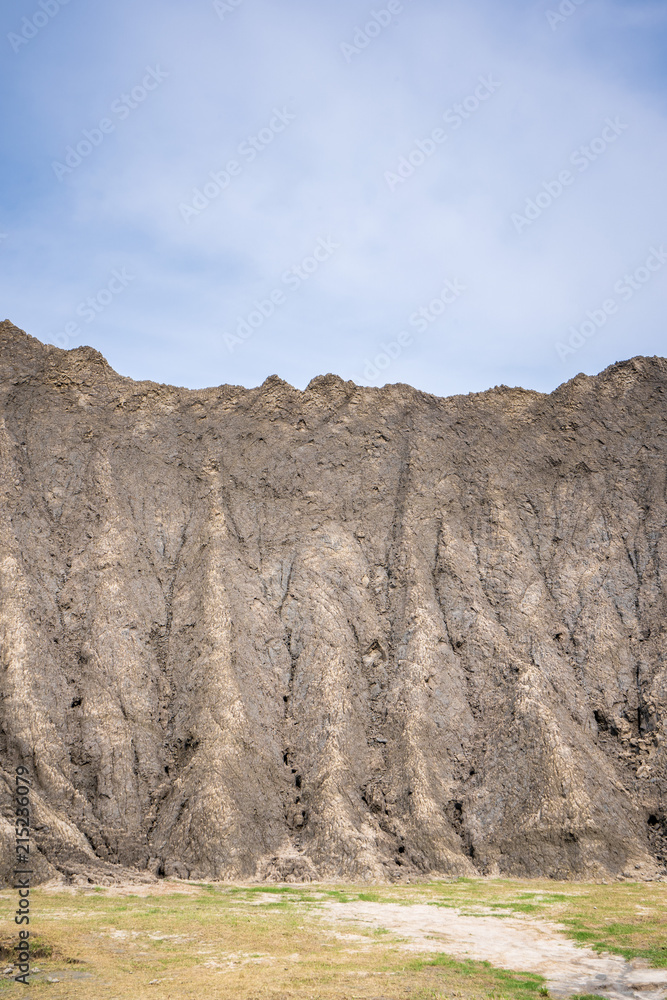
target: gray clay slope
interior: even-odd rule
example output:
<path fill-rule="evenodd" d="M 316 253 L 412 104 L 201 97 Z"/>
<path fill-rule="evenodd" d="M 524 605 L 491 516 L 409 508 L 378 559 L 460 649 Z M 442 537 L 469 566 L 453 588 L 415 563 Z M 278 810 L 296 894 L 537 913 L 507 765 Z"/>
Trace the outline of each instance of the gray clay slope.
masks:
<path fill-rule="evenodd" d="M 102 877 L 128 869 L 192 877 L 391 878 L 423 872 L 595 876 L 627 870 L 655 876 L 667 858 L 665 718 L 667 714 L 666 534 L 667 360 L 641 357 L 614 365 L 596 377 L 578 376 L 549 395 L 504 387 L 443 400 L 401 385 L 365 389 L 327 374 L 300 392 L 274 376 L 254 390 L 231 386 L 195 391 L 122 378 L 90 347 L 65 352 L 31 338 L 7 321 L 0 325 L 0 665 L 1 859 L 5 879 L 15 863 L 11 792 L 15 765 L 25 762 L 34 772 L 35 870 L 39 879 L 59 872 Z"/>

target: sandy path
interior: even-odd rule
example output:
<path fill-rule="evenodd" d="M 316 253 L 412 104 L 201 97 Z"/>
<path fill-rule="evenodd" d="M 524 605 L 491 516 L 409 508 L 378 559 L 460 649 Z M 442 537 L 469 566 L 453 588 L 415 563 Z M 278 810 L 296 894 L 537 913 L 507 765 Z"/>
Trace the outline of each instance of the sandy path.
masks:
<path fill-rule="evenodd" d="M 498 967 L 542 974 L 546 978 L 549 991 L 556 996 L 566 996 L 575 993 L 597 993 L 612 998 L 642 997 L 646 1000 L 663 1000 L 667 995 L 667 969 L 638 968 L 639 962 L 628 963 L 623 958 L 606 953 L 601 955 L 587 948 L 579 947 L 565 937 L 556 924 L 539 921 L 521 915 L 502 917 L 465 915 L 455 908 L 419 904 L 407 905 L 358 902 L 348 903 L 324 903 L 320 910 L 326 920 L 361 923 L 374 928 L 383 927 L 406 939 L 404 946 L 408 950 L 443 952 L 454 957 L 488 961 Z"/>

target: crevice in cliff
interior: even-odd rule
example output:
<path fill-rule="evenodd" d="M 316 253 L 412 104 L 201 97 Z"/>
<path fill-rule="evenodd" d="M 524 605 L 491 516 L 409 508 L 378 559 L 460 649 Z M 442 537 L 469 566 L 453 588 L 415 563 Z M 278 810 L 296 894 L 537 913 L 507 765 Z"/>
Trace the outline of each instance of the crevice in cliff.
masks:
<path fill-rule="evenodd" d="M 291 715 L 293 702 L 294 688 L 295 678 L 298 665 L 298 655 L 292 649 L 292 629 L 286 629 L 286 645 L 290 660 L 290 671 L 287 686 L 287 694 L 283 695 L 283 701 L 285 705 L 284 714 L 285 721 Z"/>

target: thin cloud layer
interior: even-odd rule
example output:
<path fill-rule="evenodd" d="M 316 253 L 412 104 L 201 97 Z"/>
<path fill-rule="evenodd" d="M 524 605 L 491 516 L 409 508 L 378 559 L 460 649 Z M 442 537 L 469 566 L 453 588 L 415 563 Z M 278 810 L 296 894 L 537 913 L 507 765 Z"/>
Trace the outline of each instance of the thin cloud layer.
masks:
<path fill-rule="evenodd" d="M 332 371 L 365 383 L 406 382 L 439 394 L 476 391 L 500 382 L 548 391 L 580 370 L 592 373 L 623 357 L 666 352 L 663 319 L 667 266 L 646 270 L 666 245 L 664 167 L 667 139 L 663 53 L 667 22 L 663 3 L 571 2 L 505 5 L 419 2 L 370 5 L 346 1 L 329 10 L 298 2 L 280 5 L 254 0 L 188 7 L 171 2 L 93 9 L 64 4 L 24 45 L 11 41 L 40 8 L 24 2 L 2 14 L 7 49 L 1 68 L 5 117 L 0 252 L 4 314 L 30 333 L 64 347 L 93 344 L 125 375 L 194 386 L 229 382 L 255 386 L 274 371 L 301 388 L 316 374 Z M 443 303 L 448 281 L 465 290 Z M 633 280 L 632 295 L 613 290 Z"/>

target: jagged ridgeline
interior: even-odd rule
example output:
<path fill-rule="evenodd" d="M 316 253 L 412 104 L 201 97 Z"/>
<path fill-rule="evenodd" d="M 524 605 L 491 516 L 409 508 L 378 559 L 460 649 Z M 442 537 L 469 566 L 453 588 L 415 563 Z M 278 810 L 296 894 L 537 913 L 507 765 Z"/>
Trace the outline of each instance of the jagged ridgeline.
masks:
<path fill-rule="evenodd" d="M 140 872 L 198 878 L 394 878 L 428 872 L 584 876 L 623 872 L 655 876 L 667 860 L 666 801 L 667 360 L 641 357 L 612 366 L 597 377 L 578 376 L 549 395 L 504 387 L 443 400 L 402 385 L 365 389 L 330 375 L 314 379 L 303 393 L 273 376 L 256 390 L 226 385 L 198 392 L 121 377 L 90 347 L 66 351 L 42 344 L 6 322 L 0 326 L 0 591 L 2 854 L 4 878 L 14 866 L 13 775 L 20 764 L 33 774 L 34 867 L 42 879 L 55 873 L 106 878 Z"/>

